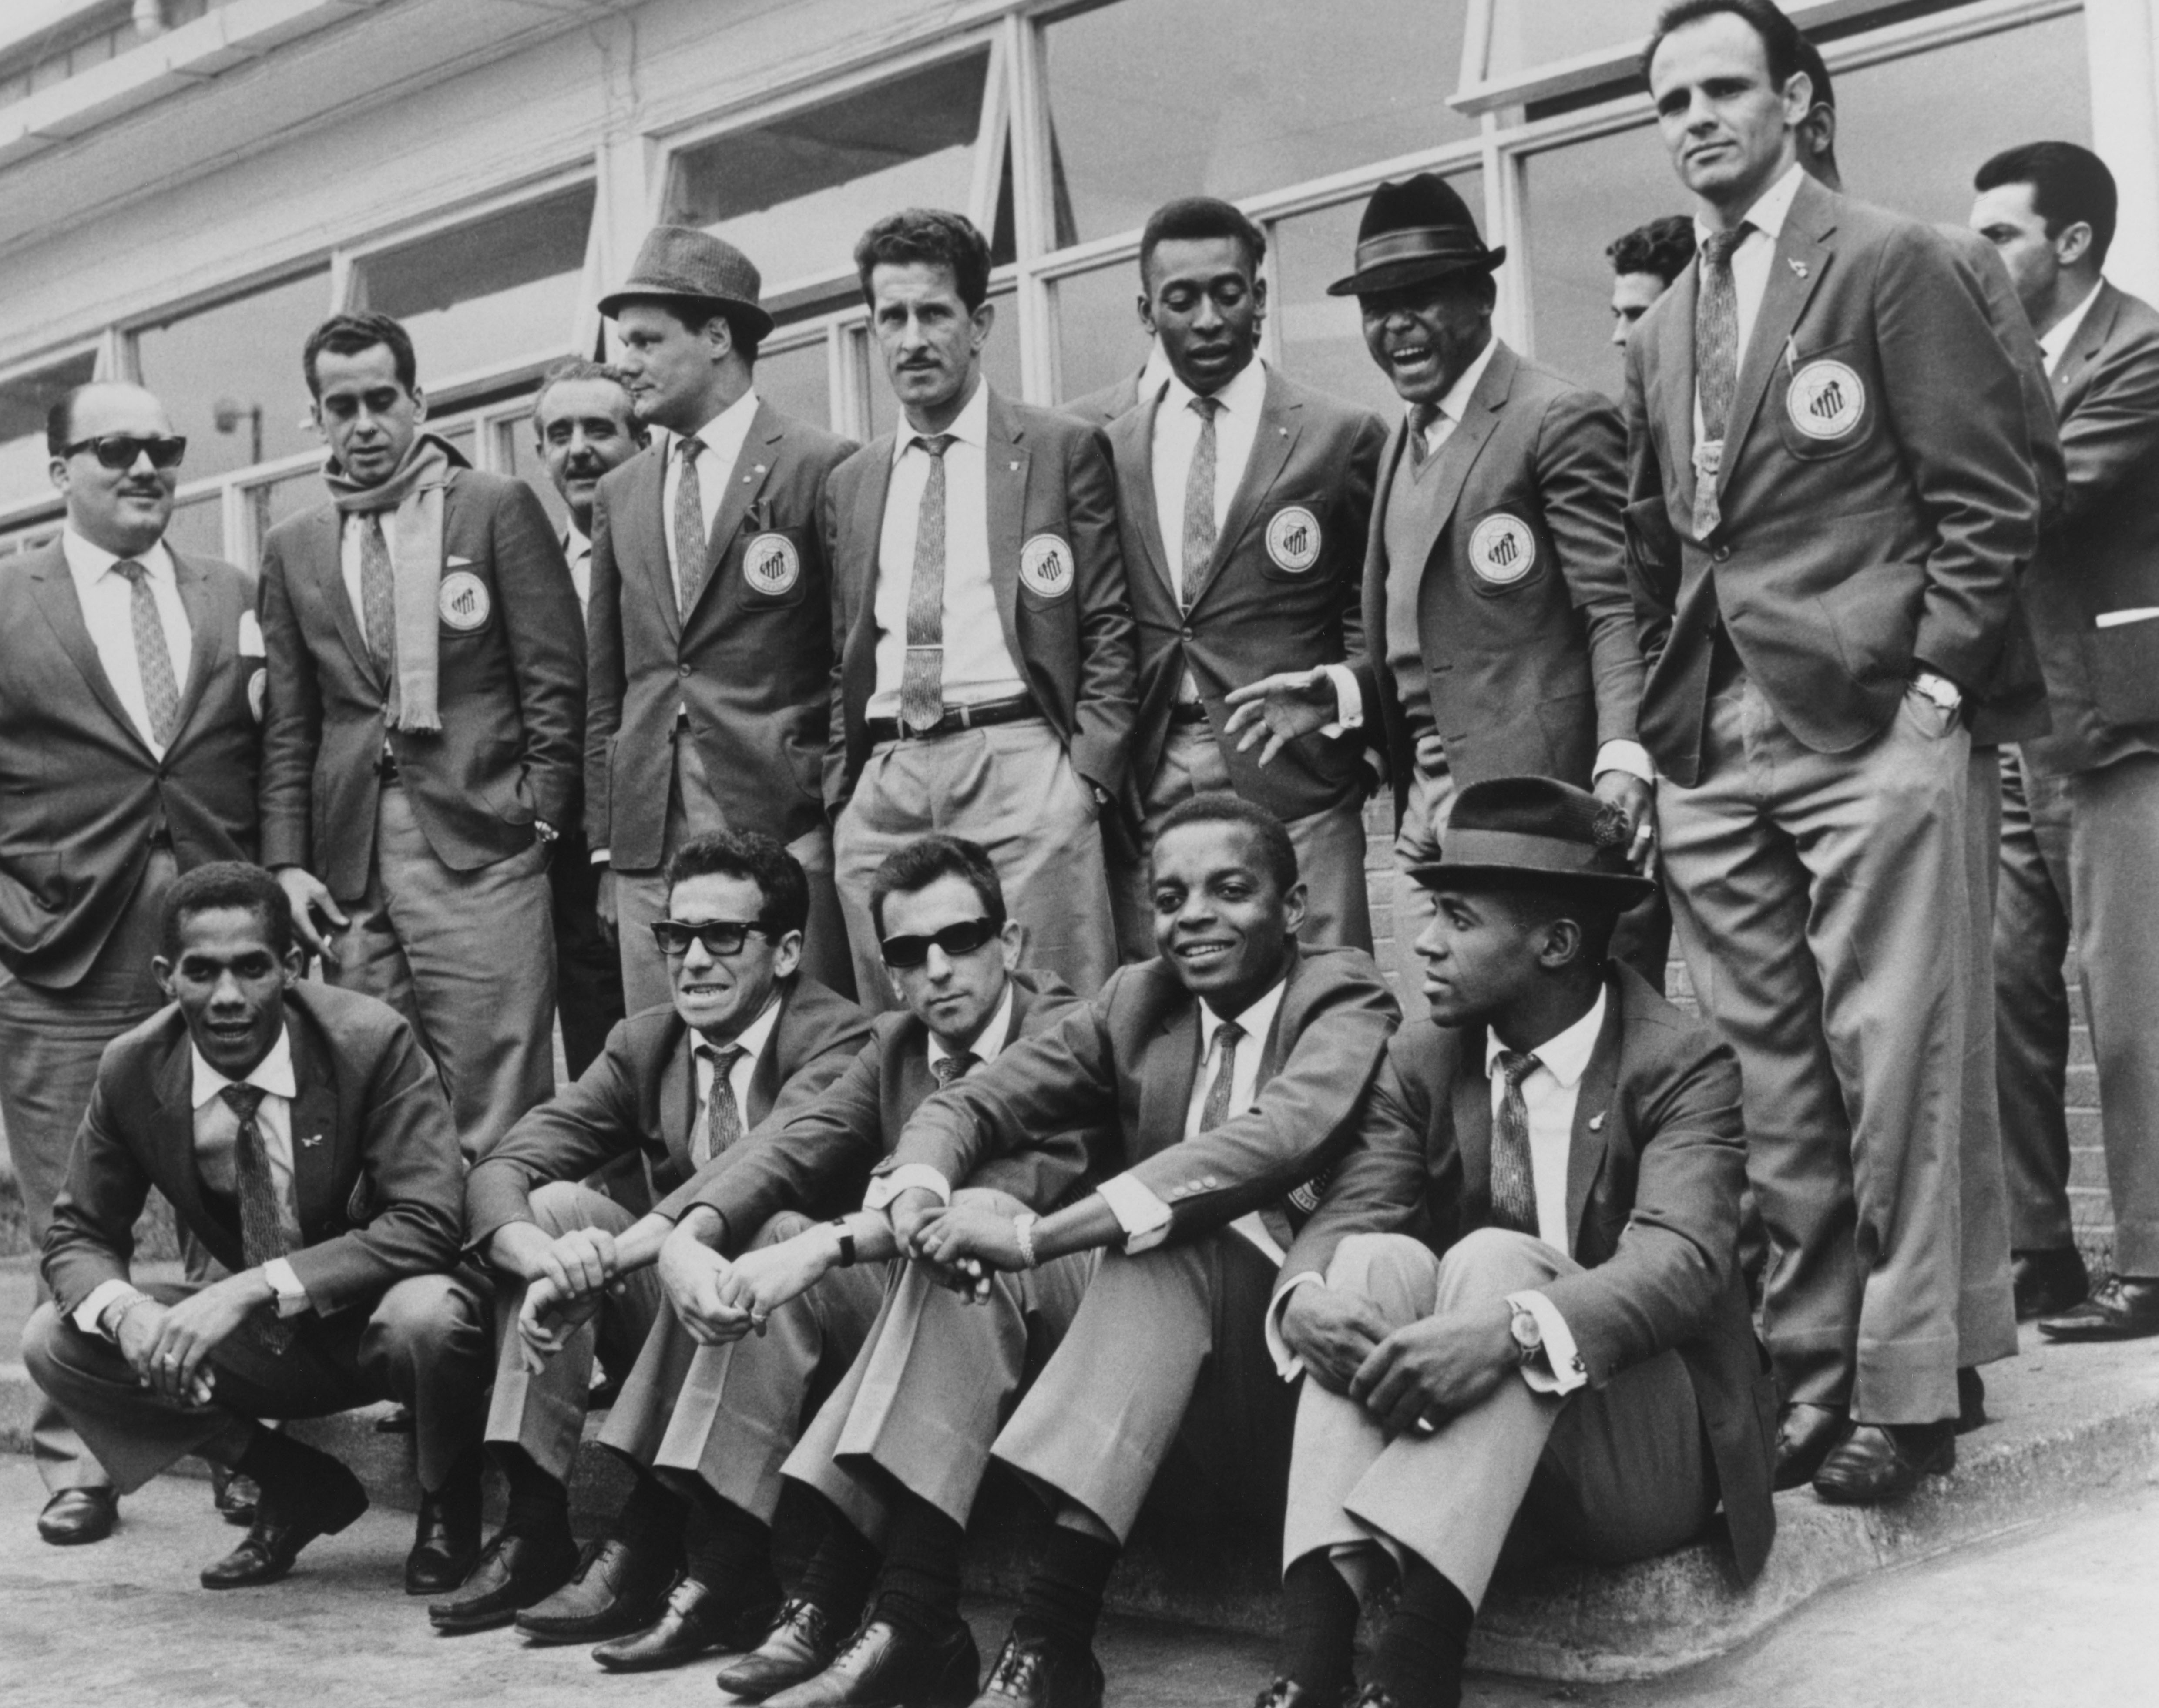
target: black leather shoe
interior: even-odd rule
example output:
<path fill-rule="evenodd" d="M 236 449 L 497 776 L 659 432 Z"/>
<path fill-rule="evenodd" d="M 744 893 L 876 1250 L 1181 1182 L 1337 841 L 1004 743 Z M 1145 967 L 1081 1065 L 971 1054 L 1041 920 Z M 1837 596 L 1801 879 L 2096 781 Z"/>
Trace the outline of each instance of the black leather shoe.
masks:
<path fill-rule="evenodd" d="M 1969 1433 L 1984 1426 L 1991 1421 L 1985 1407 L 1985 1385 L 1979 1369 L 1975 1367 L 1960 1367 L 1956 1373 L 1959 1409 L 1955 1424 L 1955 1433 L 1960 1436 Z"/>
<path fill-rule="evenodd" d="M 1101 1708 L 1105 1690 L 1103 1670 L 1091 1652 L 1062 1643 L 1023 1638 L 1016 1634 L 1008 1635 L 972 1708 Z"/>
<path fill-rule="evenodd" d="M 939 1638 L 929 1639 L 873 1616 L 824 1671 L 766 1700 L 767 1708 L 966 1708 L 975 1699 L 980 1669 L 979 1652 L 964 1620 Z"/>
<path fill-rule="evenodd" d="M 303 1502 L 266 1490 L 258 1501 L 256 1519 L 244 1538 L 229 1555 L 200 1571 L 199 1581 L 205 1588 L 216 1590 L 267 1585 L 287 1576 L 303 1548 L 318 1536 L 339 1533 L 366 1511 L 370 1500 L 358 1480 L 343 1465 L 327 1461 L 334 1475 L 324 1471 Z"/>
<path fill-rule="evenodd" d="M 252 1478 L 220 1466 L 212 1465 L 211 1476 L 214 1509 L 228 1524 L 245 1527 L 253 1524 L 261 1490 Z"/>
<path fill-rule="evenodd" d="M 2011 1266 L 2016 1317 L 2021 1322 L 2060 1315 L 2083 1303 L 2090 1294 L 2089 1275 L 2079 1253 L 2074 1247 L 2013 1251 Z"/>
<path fill-rule="evenodd" d="M 414 1541 L 405 1564 L 405 1589 L 408 1596 L 446 1595 L 459 1588 L 476 1564 L 480 1550 L 482 1488 L 477 1473 L 456 1476 L 439 1493 L 423 1493 L 417 1519 Z"/>
<path fill-rule="evenodd" d="M 809 1600 L 794 1597 L 783 1604 L 770 1630 L 758 1648 L 730 1659 L 720 1668 L 715 1680 L 721 1690 L 740 1700 L 758 1702 L 823 1671 L 836 1657 L 841 1633 L 834 1628 L 825 1610 Z"/>
<path fill-rule="evenodd" d="M 1359 1698 L 1354 1683 L 1344 1688 L 1330 1703 L 1325 1701 L 1294 1679 L 1279 1675 L 1255 1699 L 1254 1708 L 1350 1708 Z"/>
<path fill-rule="evenodd" d="M 2040 1333 L 2055 1341 L 2099 1341 L 2131 1339 L 2159 1335 L 2159 1279 L 2115 1276 L 2081 1304 L 2060 1313 L 2039 1318 Z"/>
<path fill-rule="evenodd" d="M 520 1631 L 536 1642 L 544 1643 L 594 1643 L 639 1630 L 660 1618 L 677 1563 L 670 1554 L 648 1547 L 641 1550 L 625 1540 L 611 1536 L 587 1545 L 569 1581 L 546 1598 L 518 1612 L 515 1621 Z"/>
<path fill-rule="evenodd" d="M 1842 1504 L 1879 1504 L 1902 1499 L 1912 1493 L 1923 1477 L 1946 1475 L 1956 1466 L 1955 1426 L 1954 1419 L 1922 1425 L 1886 1426 L 1859 1424 L 1829 1456 L 1812 1481 L 1815 1493 L 1826 1503 Z"/>
<path fill-rule="evenodd" d="M 110 1535 L 116 1522 L 117 1492 L 109 1487 L 77 1487 L 60 1491 L 48 1501 L 37 1521 L 39 1532 L 44 1541 L 55 1545 L 77 1545 L 101 1541 Z"/>
<path fill-rule="evenodd" d="M 1841 1410 L 1799 1401 L 1785 1406 L 1779 1424 L 1772 1488 L 1778 1492 L 1810 1483 L 1850 1428 L 1846 1414 Z"/>
<path fill-rule="evenodd" d="M 1396 1700 L 1390 1690 L 1376 1684 L 1368 1684 L 1349 1700 L 1349 1708 L 1397 1708 Z"/>
<path fill-rule="evenodd" d="M 533 1537 L 505 1527 L 486 1545 L 459 1591 L 446 1601 L 429 1605 L 428 1614 L 436 1628 L 448 1634 L 462 1634 L 509 1625 L 520 1608 L 536 1604 L 561 1586 L 577 1567 L 577 1545 L 566 1529 L 556 1535 Z"/>
<path fill-rule="evenodd" d="M 416 1431 L 416 1419 L 409 1408 L 399 1404 L 392 1406 L 376 1418 L 373 1426 L 375 1433 L 388 1435 L 411 1435 Z"/>
<path fill-rule="evenodd" d="M 674 1584 L 655 1619 L 637 1631 L 597 1646 L 592 1658 L 605 1669 L 619 1672 L 650 1670 L 675 1667 L 716 1650 L 737 1650 L 757 1643 L 771 1625 L 778 1599 L 776 1591 L 757 1591 L 747 1595 L 712 1587 L 686 1576 Z"/>

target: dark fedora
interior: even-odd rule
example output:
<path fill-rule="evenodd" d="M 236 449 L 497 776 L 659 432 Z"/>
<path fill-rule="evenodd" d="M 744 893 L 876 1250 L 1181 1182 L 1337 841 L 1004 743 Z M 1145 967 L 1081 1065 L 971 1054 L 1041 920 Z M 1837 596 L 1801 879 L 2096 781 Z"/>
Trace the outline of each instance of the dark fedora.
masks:
<path fill-rule="evenodd" d="M 1505 261 L 1506 248 L 1488 249 L 1464 201 L 1446 179 L 1425 172 L 1401 183 L 1384 182 L 1374 191 L 1359 225 L 1353 273 L 1326 287 L 1330 296 L 1369 294 L 1463 273 L 1489 273 Z"/>
<path fill-rule="evenodd" d="M 642 244 L 627 282 L 599 301 L 599 312 L 613 318 L 624 304 L 639 300 L 660 299 L 702 303 L 717 306 L 740 320 L 746 334 L 760 340 L 772 331 L 774 322 L 758 303 L 762 281 L 758 268 L 736 246 L 702 230 L 675 225 L 655 226 Z"/>
<path fill-rule="evenodd" d="M 1624 813 L 1586 790 L 1545 777 L 1512 777 L 1469 784 L 1457 796 L 1443 838 L 1441 858 L 1410 868 L 1412 880 L 1430 889 L 1561 888 L 1599 894 L 1624 908 L 1654 892 L 1654 882 L 1635 873 L 1627 857 L 1633 831 Z"/>

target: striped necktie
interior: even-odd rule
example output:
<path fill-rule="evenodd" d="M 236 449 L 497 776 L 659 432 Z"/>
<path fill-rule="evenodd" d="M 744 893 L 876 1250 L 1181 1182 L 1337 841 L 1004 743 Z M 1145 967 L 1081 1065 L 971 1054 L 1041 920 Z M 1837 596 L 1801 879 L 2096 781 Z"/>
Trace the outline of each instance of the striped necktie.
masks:
<path fill-rule="evenodd" d="M 1732 230 L 1711 234 L 1703 241 L 1695 329 L 1697 388 L 1702 423 L 1695 457 L 1696 484 L 1692 525 L 1697 538 L 1706 538 L 1722 520 L 1717 484 L 1736 388 L 1739 357 L 1739 316 L 1731 256 L 1752 227 L 1744 222 Z"/>
<path fill-rule="evenodd" d="M 1521 1088 L 1523 1080 L 1541 1064 L 1535 1054 L 1500 1051 L 1497 1059 L 1504 1080 L 1504 1091 L 1494 1131 L 1490 1168 L 1491 1213 L 1493 1226 L 1536 1235 L 1539 1227 L 1526 1105 Z"/>
<path fill-rule="evenodd" d="M 177 731 L 179 701 L 179 689 L 163 627 L 143 564 L 130 559 L 116 562 L 111 569 L 129 583 L 132 641 L 153 740 L 161 748 L 169 745 Z"/>

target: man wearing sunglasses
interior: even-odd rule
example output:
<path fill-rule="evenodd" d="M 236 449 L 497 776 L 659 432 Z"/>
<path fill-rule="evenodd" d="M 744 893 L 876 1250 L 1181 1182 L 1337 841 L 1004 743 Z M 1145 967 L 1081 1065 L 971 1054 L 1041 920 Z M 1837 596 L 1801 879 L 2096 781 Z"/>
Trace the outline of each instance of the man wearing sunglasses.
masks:
<path fill-rule="evenodd" d="M 650 1267 L 674 1221 L 655 1208 L 707 1164 L 733 1152 L 753 1127 L 812 1103 L 843 1073 L 869 1034 L 862 1011 L 800 970 L 810 888 L 800 863 L 774 839 L 752 833 L 710 832 L 684 843 L 670 862 L 666 915 L 649 928 L 671 973 L 672 1005 L 638 1013 L 615 1027 L 601 1057 L 577 1083 L 522 1118 L 467 1178 L 468 1245 L 499 1272 L 498 1368 L 485 1440 L 510 1484 L 509 1514 L 458 1594 L 429 1608 L 437 1629 L 461 1633 L 510 1623 L 543 1642 L 594 1641 L 650 1622 L 680 1563 L 685 1504 L 645 1473 L 607 1537 L 579 1555 L 569 1534 L 567 1481 L 580 1438 L 596 1349 L 611 1370 L 629 1369 L 660 1311 L 660 1286 Z M 516 1325 L 535 1283 L 561 1308 L 531 1314 L 546 1333 L 521 1338 Z M 603 1173 L 612 1196 L 582 1183 Z M 747 1634 L 762 1635 L 769 1605 Z"/>
<path fill-rule="evenodd" d="M 52 481 L 65 499 L 66 522 L 60 540 L 0 565 L 0 1107 L 34 1246 L 43 1238 L 106 1044 L 163 1006 L 152 970 L 165 893 L 180 872 L 213 861 L 251 858 L 256 842 L 255 793 L 262 650 L 249 580 L 231 565 L 175 551 L 164 542 L 184 448 L 157 397 L 132 386 L 95 384 L 69 393 L 47 422 Z M 49 1543 L 93 1543 L 111 1530 L 116 1501 L 109 1478 L 47 1402 L 32 1421 L 36 1453 L 51 1497 L 39 1524 Z"/>

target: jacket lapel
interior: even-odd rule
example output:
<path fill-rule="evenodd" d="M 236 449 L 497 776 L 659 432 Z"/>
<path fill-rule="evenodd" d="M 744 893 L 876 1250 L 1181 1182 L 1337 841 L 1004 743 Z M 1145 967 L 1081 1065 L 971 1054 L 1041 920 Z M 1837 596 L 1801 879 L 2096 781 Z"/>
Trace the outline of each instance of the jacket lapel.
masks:
<path fill-rule="evenodd" d="M 1700 262 L 1690 263 L 1659 305 L 1659 336 L 1650 351 L 1656 360 L 1646 379 L 1648 411 L 1664 420 L 1670 457 L 1680 477 L 1690 510 L 1696 483 L 1691 452 L 1694 445 L 1694 406 L 1696 386 L 1694 332 L 1698 299 Z"/>
<path fill-rule="evenodd" d="M 871 448 L 872 462 L 857 494 L 852 520 L 853 533 L 852 550 L 843 549 L 835 556 L 835 565 L 861 563 L 866 567 L 859 587 L 852 631 L 846 644 L 848 654 L 860 657 L 866 681 L 873 682 L 878 582 L 882 568 L 882 531 L 893 472 L 896 438 L 880 439 Z"/>
<path fill-rule="evenodd" d="M 1568 1252 L 1578 1255 L 1582 1223 L 1586 1204 L 1607 1155 L 1623 1025 L 1623 994 L 1616 981 L 1608 977 L 1604 986 L 1606 1011 L 1588 1065 L 1578 1084 L 1570 1142 L 1566 1193 L 1566 1223 Z"/>
<path fill-rule="evenodd" d="M 1159 1023 L 1143 1055 L 1140 1105 L 1135 1146 L 1128 1164 L 1183 1141 L 1194 1077 L 1198 1071 L 1200 1030 L 1197 999 L 1188 997 Z"/>
<path fill-rule="evenodd" d="M 1466 480 L 1483 446 L 1496 429 L 1499 413 L 1509 399 L 1518 362 L 1512 350 L 1501 343 L 1473 391 L 1463 418 L 1437 453 L 1435 466 L 1428 478 L 1435 484 L 1432 497 L 1435 544 L 1447 527 Z"/>
<path fill-rule="evenodd" d="M 1734 468 L 1777 365 L 1788 360 L 1788 345 L 1807 304 L 1831 265 L 1835 252 L 1825 241 L 1836 225 L 1834 199 L 1810 179 L 1806 179 L 1794 200 L 1779 236 L 1755 324 L 1742 362 L 1717 478 L 1719 494 L 1727 489 Z M 1692 386 L 1688 396 L 1688 446 L 1692 444 Z"/>
<path fill-rule="evenodd" d="M 295 1077 L 296 1095 L 291 1111 L 292 1162 L 295 1209 L 303 1229 L 318 1227 L 334 1212 L 341 1162 L 349 1151 L 355 1173 L 364 1172 L 365 1158 L 359 1154 L 362 1135 L 339 1131 L 338 1096 L 334 1058 L 291 1004 L 287 1005 L 287 1020 Z M 352 1219 L 363 1221 L 365 1205 Z"/>
<path fill-rule="evenodd" d="M 336 627 L 357 670 L 370 686 L 381 691 L 387 685 L 368 645 L 344 581 L 342 566 L 342 517 L 334 504 L 318 510 L 311 534 L 312 553 L 320 594 L 331 613 Z"/>
<path fill-rule="evenodd" d="M 761 398 L 733 469 L 729 470 L 728 483 L 707 541 L 705 573 L 690 613 L 693 617 L 712 595 L 722 561 L 768 479 L 784 432 L 783 419 Z"/>
<path fill-rule="evenodd" d="M 1287 396 L 1278 376 L 1271 369 L 1266 371 L 1265 396 L 1258 428 L 1242 476 L 1219 533 L 1214 554 L 1195 604 L 1211 589 L 1221 567 L 1230 560 L 1244 535 L 1250 530 L 1266 498 L 1285 468 L 1301 432 L 1301 404 Z"/>
<path fill-rule="evenodd" d="M 80 598 L 61 547 L 56 544 L 48 547 L 32 572 L 35 599 L 61 647 L 82 675 L 93 696 L 132 741 L 147 754 L 150 752 L 132 718 L 128 716 L 103 667 L 87 628 Z"/>
<path fill-rule="evenodd" d="M 1025 503 L 1032 455 L 1020 443 L 1024 432 L 1002 398 L 992 391 L 987 399 L 985 469 L 990 578 L 1011 657 L 1017 663 L 1025 660 L 1017 629 L 1017 584 L 1024 528 Z"/>
<path fill-rule="evenodd" d="M 177 745 L 204 696 L 209 677 L 216 662 L 221 640 L 203 571 L 172 551 L 178 593 L 191 629 L 190 660 L 175 720 L 172 745 Z"/>
<path fill-rule="evenodd" d="M 748 1107 L 742 1112 L 744 1133 L 764 1121 L 776 1101 L 784 1079 L 780 1063 L 784 1055 L 791 1054 L 792 996 L 796 987 L 791 981 L 783 992 L 775 1021 L 753 1067 L 748 1091 Z"/>
<path fill-rule="evenodd" d="M 152 1164 L 159 1188 L 168 1193 L 181 1228 L 225 1225 L 226 1218 L 211 1216 L 205 1202 L 194 1154 L 192 1100 L 193 1063 L 191 1040 L 184 1025 L 177 1028 L 174 1043 L 155 1077 L 159 1100 L 150 1121 L 154 1155 Z"/>
<path fill-rule="evenodd" d="M 675 1035 L 665 1055 L 660 1087 L 660 1124 L 661 1141 L 667 1156 L 688 1176 L 691 1151 L 691 1126 L 695 1116 L 693 1034 L 687 1027 L 678 1023 L 670 1028 Z"/>
<path fill-rule="evenodd" d="M 1180 593 L 1163 554 L 1158 507 L 1152 484 L 1152 446 L 1154 422 L 1159 403 L 1120 416 L 1105 430 L 1111 441 L 1118 481 L 1120 502 L 1129 509 L 1131 525 L 1136 533 L 1149 564 L 1175 601 Z"/>
<path fill-rule="evenodd" d="M 2066 417 L 2081 404 L 2089 377 L 2092 363 L 2104 348 L 2113 330 L 2120 307 L 2120 293 L 2110 284 L 2103 284 L 2099 293 L 2055 367 L 2052 380 L 2059 416 Z"/>
<path fill-rule="evenodd" d="M 640 576 L 660 611 L 670 640 L 679 641 L 681 622 L 668 550 L 668 520 L 665 512 L 665 474 L 669 450 L 676 441 L 670 436 L 663 443 L 648 448 L 631 466 L 636 469 L 635 484 L 626 505 L 622 532 L 634 541 L 634 566 L 624 561 L 633 555 L 617 546 L 618 572 L 627 581 L 632 568 Z M 611 529 L 615 521 L 610 510 Z"/>

